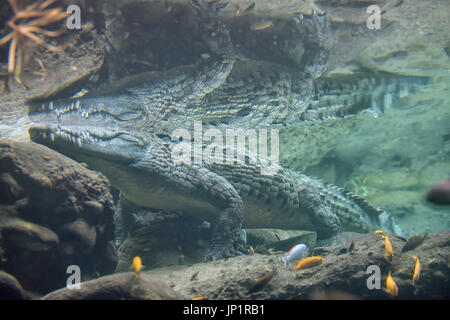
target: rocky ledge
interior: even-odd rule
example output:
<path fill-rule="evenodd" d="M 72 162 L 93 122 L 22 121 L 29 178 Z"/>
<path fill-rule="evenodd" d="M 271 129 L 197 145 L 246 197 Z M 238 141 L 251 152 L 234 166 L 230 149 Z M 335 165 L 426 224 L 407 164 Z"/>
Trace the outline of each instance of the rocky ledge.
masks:
<path fill-rule="evenodd" d="M 394 252 L 394 260 L 390 263 L 385 258 L 385 241 L 382 235 L 374 234 L 363 235 L 342 245 L 325 248 L 316 248 L 312 254 L 324 257 L 324 262 L 316 267 L 295 272 L 295 264 L 291 264 L 285 269 L 281 260 L 283 253 L 276 253 L 272 255 L 256 254 L 189 266 L 180 266 L 150 270 L 147 273 L 166 282 L 176 291 L 188 298 L 202 296 L 207 299 L 375 299 L 450 299 L 450 232 L 444 232 L 429 237 L 414 249 L 402 253 L 406 241 L 400 238 L 389 236 Z M 398 296 L 394 297 L 384 291 L 388 272 L 390 272 L 398 287 Z M 421 264 L 421 276 L 414 286 L 412 280 L 415 264 L 414 256 L 418 256 Z M 377 266 L 380 272 L 379 288 L 368 289 L 367 282 L 377 285 L 374 271 L 368 272 L 368 266 Z M 257 285 L 254 281 L 265 275 L 269 280 Z"/>
<path fill-rule="evenodd" d="M 385 242 L 383 235 L 375 234 L 361 235 L 344 244 L 325 248 L 316 248 L 313 254 L 324 258 L 324 262 L 319 266 L 295 272 L 295 262 L 284 269 L 281 259 L 284 254 L 280 252 L 269 255 L 257 254 L 236 257 L 212 262 L 174 266 L 148 270 L 136 277 L 134 273 L 120 273 L 81 283 L 81 290 L 62 289 L 49 294 L 43 299 L 187 299 L 200 298 L 213 300 L 220 299 L 246 299 L 250 300 L 263 299 L 442 299 L 450 299 L 450 232 L 443 232 L 429 237 L 412 245 L 401 238 L 389 235 L 395 256 L 391 263 L 385 259 Z M 383 290 L 386 286 L 386 279 L 389 271 L 398 287 L 398 296 L 391 296 Z M 415 264 L 415 256 L 419 257 L 421 268 L 420 276 L 413 285 L 412 280 Z M 376 288 L 369 289 L 368 283 Z"/>
<path fill-rule="evenodd" d="M 114 224 L 113 222 L 114 204 L 109 182 L 103 175 L 92 171 L 70 159 L 43 146 L 37 144 L 0 139 L 0 269 L 14 276 L 26 290 L 43 294 L 66 285 L 67 271 L 69 265 L 80 266 L 82 281 L 113 272 L 117 262 L 117 255 L 113 243 Z"/>

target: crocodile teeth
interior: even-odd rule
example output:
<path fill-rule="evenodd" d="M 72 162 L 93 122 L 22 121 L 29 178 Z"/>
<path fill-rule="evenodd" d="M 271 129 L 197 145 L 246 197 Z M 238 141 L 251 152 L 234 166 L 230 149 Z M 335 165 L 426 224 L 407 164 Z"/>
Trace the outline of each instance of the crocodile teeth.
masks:
<path fill-rule="evenodd" d="M 90 111 L 82 111 L 82 117 L 87 118 L 88 118 L 90 113 L 88 112 Z"/>

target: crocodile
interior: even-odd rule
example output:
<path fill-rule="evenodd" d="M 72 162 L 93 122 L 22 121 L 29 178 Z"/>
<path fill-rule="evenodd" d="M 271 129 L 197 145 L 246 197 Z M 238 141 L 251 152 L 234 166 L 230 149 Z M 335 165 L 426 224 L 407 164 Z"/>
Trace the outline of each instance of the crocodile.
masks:
<path fill-rule="evenodd" d="M 112 86 L 108 89 L 77 98 L 56 98 L 49 101 L 32 102 L 29 115 L 33 123 L 28 132 L 32 140 L 50 147 L 103 173 L 123 194 L 126 199 L 141 206 L 167 210 L 177 210 L 213 222 L 211 245 L 206 254 L 208 258 L 215 259 L 233 255 L 245 245 L 245 238 L 242 233 L 242 227 L 266 227 L 316 230 L 321 244 L 342 241 L 343 230 L 366 232 L 378 227 L 397 234 L 401 231 L 389 213 L 375 207 L 356 195 L 266 160 L 262 161 L 249 161 L 262 158 L 248 150 L 234 150 L 245 157 L 238 157 L 231 162 L 218 161 L 195 161 L 198 148 L 190 155 L 193 161 L 178 161 L 173 156 L 174 148 L 190 141 L 172 139 L 174 130 L 193 127 L 197 121 L 203 123 L 205 129 L 266 128 L 346 117 L 367 110 L 378 116 L 398 98 L 412 92 L 429 80 L 422 77 L 400 76 L 382 72 L 357 74 L 351 77 L 344 76 L 335 81 L 322 75 L 326 64 L 329 22 L 326 15 L 321 16 L 316 13 L 297 22 L 299 32 L 305 34 L 304 41 L 311 41 L 314 59 L 300 71 L 284 66 L 245 60 L 235 54 L 229 31 L 216 15 L 206 14 L 202 5 L 194 0 L 194 8 L 198 11 L 199 25 L 206 30 L 205 40 L 211 49 L 211 56 L 192 65 L 179 66 L 163 72 L 154 71 L 131 77 Z M 234 145 L 223 145 L 216 149 L 220 155 L 235 149 Z M 271 170 L 269 175 L 262 173 L 268 165 Z"/>
<path fill-rule="evenodd" d="M 264 163 L 251 163 L 247 161 L 239 161 L 239 157 L 232 163 L 217 161 L 211 163 L 191 164 L 174 161 L 172 146 L 157 136 L 149 134 L 143 140 L 121 132 L 109 137 L 99 137 L 86 131 L 78 132 L 61 127 L 53 132 L 53 128 L 36 126 L 29 129 L 32 140 L 48 146 L 81 162 L 88 163 L 90 167 L 105 174 L 114 186 L 120 189 L 126 199 L 141 206 L 172 211 L 177 210 L 213 222 L 212 242 L 207 254 L 208 258 L 215 259 L 232 255 L 246 244 L 241 229 L 245 227 L 266 227 L 315 230 L 323 244 L 340 241 L 342 231 L 368 232 L 377 227 L 398 234 L 400 230 L 389 214 L 370 205 L 367 201 L 336 186 L 328 185 L 318 180 L 288 169 L 280 167 L 271 175 L 261 174 Z M 224 146 L 224 152 L 228 152 L 230 146 Z"/>

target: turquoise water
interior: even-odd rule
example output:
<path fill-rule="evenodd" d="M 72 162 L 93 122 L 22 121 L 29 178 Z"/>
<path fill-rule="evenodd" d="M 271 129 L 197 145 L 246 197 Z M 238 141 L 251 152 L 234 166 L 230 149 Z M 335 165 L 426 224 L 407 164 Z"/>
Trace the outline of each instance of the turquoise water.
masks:
<path fill-rule="evenodd" d="M 368 1 L 187 1 L 116 1 L 80 2 L 78 9 L 51 23 L 27 15 L 29 11 L 39 10 L 38 16 L 66 12 L 56 3 L 23 9 L 11 0 L 0 5 L 0 74 L 4 80 L 0 100 L 0 298 L 39 298 L 74 281 L 99 281 L 111 274 L 113 286 L 124 286 L 125 298 L 148 299 L 138 293 L 149 287 L 147 276 L 155 276 L 172 289 L 158 291 L 163 299 L 181 298 L 170 290 L 187 299 L 327 299 L 338 298 L 387 299 L 393 295 L 381 290 L 368 292 L 363 284 L 368 265 L 380 266 L 383 288 L 390 272 L 400 287 L 399 299 L 449 299 L 449 204 L 435 204 L 425 199 L 432 189 L 450 179 L 450 26 L 448 20 L 448 1 L 374 1 L 375 9 L 367 14 Z M 237 139 L 264 131 L 269 133 L 269 153 L 255 140 L 243 141 L 244 158 L 229 167 L 220 148 L 228 129 L 240 129 Z M 298 243 L 307 243 L 310 255 L 325 257 L 305 274 L 294 270 L 297 260 L 285 269 L 281 258 Z M 250 161 L 271 156 L 271 161 L 287 170 L 276 176 L 259 170 L 270 162 L 254 165 Z M 181 149 L 189 164 L 175 164 L 174 152 L 164 158 L 180 141 L 192 143 L 192 149 Z M 47 31 L 32 29 L 43 41 L 17 31 L 16 25 L 38 24 Z M 389 261 L 385 236 L 372 234 L 377 228 L 390 233 L 395 259 Z M 417 255 L 423 266 L 422 284 L 411 283 Z M 409 237 L 424 240 L 408 251 L 403 250 Z M 135 281 L 145 289 L 129 293 L 128 281 Z M 381 222 L 381 211 L 391 217 L 396 227 Z M 211 247 L 217 261 L 203 264 Z M 224 162 L 206 163 L 205 153 L 211 155 Z M 106 289 L 96 297 L 119 298 Z M 18 12 L 25 12 L 25 18 L 13 18 Z M 68 299 L 83 298 L 66 292 Z"/>

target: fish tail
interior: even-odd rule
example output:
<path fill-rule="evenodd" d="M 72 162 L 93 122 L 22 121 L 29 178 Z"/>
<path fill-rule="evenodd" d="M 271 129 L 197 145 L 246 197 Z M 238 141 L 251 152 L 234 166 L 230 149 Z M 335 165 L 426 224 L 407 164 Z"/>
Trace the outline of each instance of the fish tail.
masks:
<path fill-rule="evenodd" d="M 284 263 L 284 268 L 286 268 L 288 264 L 288 260 L 287 257 L 282 257 L 282 259 Z"/>

